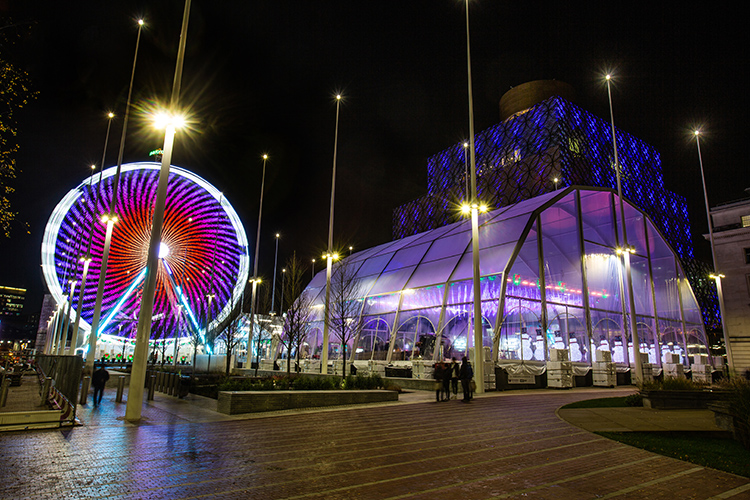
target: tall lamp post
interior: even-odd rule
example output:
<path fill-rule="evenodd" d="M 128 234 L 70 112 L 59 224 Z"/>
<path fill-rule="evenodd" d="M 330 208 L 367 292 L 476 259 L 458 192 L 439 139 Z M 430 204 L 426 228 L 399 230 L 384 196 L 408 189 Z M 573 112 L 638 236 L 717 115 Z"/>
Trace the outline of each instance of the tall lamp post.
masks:
<path fill-rule="evenodd" d="M 481 295 L 480 278 L 478 217 L 479 211 L 486 211 L 487 207 L 479 202 L 477 195 L 476 168 L 475 159 L 475 147 L 472 85 L 469 16 L 469 0 L 465 1 L 467 64 L 468 99 L 469 113 L 469 157 L 471 198 L 462 208 L 463 213 L 471 213 L 472 229 L 473 307 L 474 319 L 474 377 L 478 381 L 476 393 L 484 393 L 483 324 L 481 310 Z"/>
<path fill-rule="evenodd" d="M 280 234 L 276 232 L 275 237 L 275 248 L 274 269 L 272 291 L 272 312 L 275 312 L 275 292 L 277 272 L 278 252 Z"/>
<path fill-rule="evenodd" d="M 86 253 L 81 259 L 83 263 L 83 267 L 76 314 L 76 318 L 72 336 L 69 354 L 74 355 L 78 342 L 80 322 L 82 313 L 84 294 L 88 272 L 91 261 L 91 246 L 93 237 L 94 227 L 96 223 L 96 211 L 97 211 L 102 178 L 112 120 L 115 115 L 110 111 L 107 116 L 108 121 L 102 158 L 99 175 L 95 200 L 92 209 L 92 219 Z M 89 186 L 90 196 L 93 188 L 93 172 L 97 166 L 92 165 L 92 175 Z"/>
<path fill-rule="evenodd" d="M 251 280 L 252 285 L 251 294 L 251 305 L 250 322 L 248 334 L 248 339 L 247 343 L 248 349 L 247 363 L 250 364 L 251 360 L 250 355 L 253 335 L 256 306 L 256 294 L 258 279 L 258 264 L 261 228 L 263 201 L 264 187 L 266 166 L 268 155 L 263 153 L 262 157 L 263 161 L 261 190 L 260 194 L 259 211 L 254 259 L 253 276 Z M 258 367 L 256 364 L 256 376 Z"/>
<path fill-rule="evenodd" d="M 633 344 L 635 375 L 636 383 L 641 383 L 643 380 L 643 369 L 640 348 L 640 341 L 637 327 L 635 301 L 634 299 L 630 255 L 635 253 L 635 248 L 628 243 L 626 221 L 624 210 L 624 204 L 622 192 L 621 169 L 618 157 L 618 151 L 611 92 L 611 74 L 605 76 L 607 86 L 611 123 L 613 147 L 613 157 L 615 166 L 617 189 L 618 194 L 623 240 L 622 247 L 617 249 L 617 253 L 623 256 L 629 301 L 629 321 Z"/>
<path fill-rule="evenodd" d="M 164 151 L 159 176 L 147 257 L 147 267 L 138 319 L 135 347 L 125 417 L 129 421 L 140 421 L 147 362 L 148 346 L 150 335 L 159 258 L 158 256 L 161 239 L 167 190 L 175 132 L 177 128 L 184 124 L 184 119 L 174 115 L 179 104 L 183 63 L 186 43 L 191 0 L 186 0 L 178 49 L 177 59 L 169 110 L 171 116 L 160 115 L 156 125 L 165 127 Z"/>
<path fill-rule="evenodd" d="M 719 303 L 723 336 L 727 358 L 727 363 L 730 375 L 734 375 L 734 363 L 728 331 L 725 320 L 725 311 L 721 279 L 726 277 L 719 272 L 717 264 L 713 231 L 713 226 L 711 218 L 705 180 L 704 171 L 700 146 L 700 136 L 701 132 L 695 129 L 694 134 L 696 140 L 697 150 L 698 154 L 706 212 L 712 256 L 713 268 L 714 272 L 710 276 L 716 283 L 718 299 Z"/>
<path fill-rule="evenodd" d="M 330 309 L 330 292 L 332 268 L 332 264 L 333 260 L 338 258 L 338 255 L 333 253 L 334 202 L 335 194 L 336 168 L 337 151 L 339 116 L 340 104 L 342 95 L 336 94 L 336 110 L 335 133 L 333 158 L 332 183 L 330 205 L 328 245 L 326 254 L 324 256 L 326 259 L 326 285 L 324 318 L 323 347 L 321 355 L 321 374 L 328 374 L 328 359 L 329 337 L 330 333 L 329 329 Z"/>
<path fill-rule="evenodd" d="M 99 279 L 89 339 L 88 351 L 86 355 L 86 372 L 93 373 L 98 334 L 98 330 L 101 313 L 111 239 L 114 225 L 118 220 L 115 212 L 124 146 L 129 116 L 133 84 L 138 54 L 140 39 L 144 22 L 141 18 L 138 22 L 138 31 L 127 100 L 126 104 L 118 156 L 117 169 L 114 178 L 112 196 L 109 213 L 102 216 L 100 221 L 106 225 L 105 239 L 102 256 Z"/>

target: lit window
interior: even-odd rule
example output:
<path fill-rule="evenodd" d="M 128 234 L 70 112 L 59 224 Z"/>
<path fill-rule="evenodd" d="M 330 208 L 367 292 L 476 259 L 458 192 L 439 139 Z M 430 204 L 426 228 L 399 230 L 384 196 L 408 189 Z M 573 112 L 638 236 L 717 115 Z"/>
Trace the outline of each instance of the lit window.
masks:
<path fill-rule="evenodd" d="M 750 227 L 750 215 L 745 215 L 741 217 L 742 227 Z"/>

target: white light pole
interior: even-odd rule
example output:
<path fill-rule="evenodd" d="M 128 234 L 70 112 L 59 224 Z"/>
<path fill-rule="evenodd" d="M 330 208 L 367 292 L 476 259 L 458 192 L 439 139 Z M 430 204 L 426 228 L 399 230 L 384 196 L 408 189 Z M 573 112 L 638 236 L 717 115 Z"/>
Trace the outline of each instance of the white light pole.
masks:
<path fill-rule="evenodd" d="M 336 168 L 339 116 L 341 94 L 336 94 L 336 110 L 335 133 L 333 160 L 331 197 L 330 202 L 329 229 L 327 253 L 325 254 L 326 262 L 326 285 L 324 319 L 323 346 L 321 357 L 321 374 L 327 374 L 329 340 L 330 296 L 330 290 L 333 259 L 338 258 L 333 252 L 334 202 L 335 194 Z"/>
<path fill-rule="evenodd" d="M 467 75 L 468 87 L 469 123 L 469 158 L 471 181 L 471 190 L 470 209 L 472 224 L 472 254 L 473 288 L 474 336 L 474 377 L 478 382 L 476 392 L 480 394 L 484 392 L 483 326 L 481 308 L 481 298 L 479 252 L 478 214 L 481 208 L 487 210 L 486 205 L 480 205 L 477 195 L 475 153 L 475 143 L 473 117 L 473 104 L 469 19 L 469 0 L 465 0 L 466 12 Z"/>
<path fill-rule="evenodd" d="M 275 312 L 275 292 L 277 272 L 278 250 L 280 234 L 276 232 L 275 237 L 275 251 L 274 266 L 274 270 L 272 290 L 272 312 Z"/>
<path fill-rule="evenodd" d="M 259 211 L 254 259 L 253 276 L 251 280 L 252 285 L 251 294 L 251 305 L 250 322 L 248 334 L 248 349 L 247 362 L 248 366 L 244 368 L 250 368 L 251 359 L 250 355 L 253 335 L 256 304 L 256 292 L 258 280 L 258 270 L 259 252 L 261 228 L 263 201 L 265 176 L 266 166 L 268 155 L 263 153 L 262 181 L 261 186 L 259 206 Z M 258 368 L 256 364 L 256 375 Z M 256 361 L 259 363 L 259 359 Z"/>
<path fill-rule="evenodd" d="M 135 344 L 125 419 L 132 422 L 140 420 L 143 402 L 143 395 L 145 379 L 155 291 L 159 260 L 158 256 L 164 217 L 164 213 L 171 159 L 176 128 L 184 124 L 184 119 L 174 115 L 179 104 L 182 72 L 191 0 L 186 0 L 179 44 L 169 112 L 171 116 L 161 116 L 158 125 L 166 126 L 162 160 L 159 176 L 147 257 L 147 265 L 138 320 Z"/>
<path fill-rule="evenodd" d="M 622 255 L 624 263 L 630 311 L 629 321 L 633 344 L 635 375 L 636 384 L 640 384 L 643 380 L 643 369 L 641 357 L 639 335 L 637 329 L 636 312 L 633 288 L 630 255 L 635 253 L 635 249 L 628 243 L 626 222 L 624 210 L 624 204 L 622 192 L 621 171 L 618 156 L 617 139 L 613 111 L 611 92 L 611 75 L 607 74 L 605 78 L 607 86 L 611 123 L 613 150 L 618 195 L 623 239 L 623 248 L 618 249 L 618 254 Z"/>
<path fill-rule="evenodd" d="M 138 54 L 140 38 L 144 22 L 141 18 L 138 22 L 138 28 L 136 44 L 126 105 L 118 157 L 117 168 L 114 178 L 112 196 L 109 213 L 102 216 L 101 221 L 106 224 L 105 238 L 94 310 L 89 338 L 89 345 L 86 360 L 85 371 L 89 374 L 93 373 L 97 342 L 99 334 L 98 330 L 101 312 L 111 239 L 114 225 L 118 220 L 115 212 L 124 146 L 130 109 L 132 90 Z"/>
<path fill-rule="evenodd" d="M 701 150 L 700 149 L 700 131 L 695 129 L 694 134 L 696 140 L 702 183 L 710 240 L 712 256 L 713 268 L 714 272 L 710 276 L 716 283 L 720 311 L 723 336 L 727 358 L 727 363 L 730 376 L 734 376 L 734 363 L 728 331 L 725 320 L 725 310 L 723 298 L 722 284 L 721 281 L 725 276 L 720 273 L 717 264 L 712 221 L 710 216 L 710 212 L 704 173 Z"/>
<path fill-rule="evenodd" d="M 312 259 L 311 275 L 311 279 L 313 279 L 315 274 L 315 265 L 316 259 Z"/>
<path fill-rule="evenodd" d="M 284 291 L 286 274 L 286 269 L 282 267 L 282 287 L 280 301 L 280 316 L 283 318 L 283 309 Z M 283 319 L 282 320 L 282 325 L 283 323 Z"/>
<path fill-rule="evenodd" d="M 469 181 L 468 158 L 468 151 L 469 143 L 464 141 L 463 146 L 464 155 L 465 185 L 465 199 L 467 203 L 470 198 Z"/>
<path fill-rule="evenodd" d="M 94 229 L 96 222 L 96 212 L 97 210 L 102 177 L 106 155 L 112 120 L 115 115 L 110 111 L 107 116 L 108 120 L 102 159 L 97 187 L 97 192 L 94 203 L 92 207 L 92 219 L 86 254 L 81 259 L 83 263 L 83 267 L 76 314 L 76 318 L 72 336 L 69 354 L 74 355 L 78 342 L 80 322 L 83 308 L 83 302 L 88 272 L 91 261 L 91 247 Z M 89 186 L 89 197 L 93 188 L 93 174 L 96 166 L 92 164 L 92 174 Z"/>

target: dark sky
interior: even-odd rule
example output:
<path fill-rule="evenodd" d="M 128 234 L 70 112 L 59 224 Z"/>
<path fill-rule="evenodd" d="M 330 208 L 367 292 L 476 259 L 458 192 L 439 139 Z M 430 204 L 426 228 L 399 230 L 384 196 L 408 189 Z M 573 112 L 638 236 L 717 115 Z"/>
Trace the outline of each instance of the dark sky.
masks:
<path fill-rule="evenodd" d="M 220 0 L 193 0 L 183 81 L 183 103 L 190 107 L 195 131 L 178 136 L 173 163 L 194 171 L 223 191 L 243 221 L 252 247 L 256 229 L 262 153 L 269 153 L 260 256 L 261 275 L 273 273 L 273 234 L 281 231 L 280 262 L 296 251 L 307 263 L 326 247 L 334 132 L 336 91 L 346 96 L 340 114 L 335 243 L 360 249 L 391 240 L 391 209 L 426 192 L 426 158 L 468 136 L 464 3 L 458 0 Z M 615 116 L 618 127 L 650 143 L 661 151 L 667 187 L 687 198 L 698 254 L 707 257 L 708 245 L 698 236 L 707 230 L 695 144 L 689 138 L 690 128 L 702 123 L 707 134 L 702 145 L 711 205 L 742 198 L 750 185 L 745 160 L 748 61 L 741 17 L 731 3 L 667 2 L 575 2 L 471 0 L 471 34 L 476 132 L 498 123 L 498 100 L 510 87 L 535 79 L 560 79 L 576 87 L 579 106 L 608 119 L 607 96 L 601 78 L 607 68 L 616 72 Z M 57 1 L 1 0 L 0 14 L 33 23 L 31 34 L 11 50 L 15 61 L 29 72 L 39 97 L 19 114 L 17 191 L 13 200 L 20 221 L 29 222 L 30 236 L 19 225 L 10 239 L 0 239 L 0 284 L 29 288 L 27 313 L 39 308 L 45 287 L 39 271 L 41 239 L 47 219 L 62 196 L 88 176 L 90 163 L 100 163 L 106 127 L 105 112 L 112 109 L 122 118 L 135 45 L 136 19 L 142 15 L 149 27 L 143 31 L 133 99 L 137 107 L 170 96 L 183 1 Z M 137 113 L 131 121 L 123 161 L 143 161 L 162 141 Z M 115 164 L 122 121 L 114 121 L 106 165 Z"/>

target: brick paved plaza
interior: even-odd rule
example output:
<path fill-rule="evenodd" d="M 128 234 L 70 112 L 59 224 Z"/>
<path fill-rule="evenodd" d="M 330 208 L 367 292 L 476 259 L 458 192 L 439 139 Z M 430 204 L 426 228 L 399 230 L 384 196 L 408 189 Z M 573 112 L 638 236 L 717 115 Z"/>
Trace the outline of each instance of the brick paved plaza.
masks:
<path fill-rule="evenodd" d="M 158 402 L 144 406 L 144 422 L 135 426 L 117 418 L 124 413 L 124 405 L 113 403 L 113 390 L 109 390 L 101 409 L 79 408 L 80 418 L 87 424 L 73 429 L 0 433 L 0 446 L 3 470 L 0 499 L 59 499 L 72 498 L 155 499 L 221 498 L 254 499 L 478 499 L 501 498 L 569 499 L 620 498 L 625 499 L 750 498 L 750 480 L 636 449 L 597 436 L 558 419 L 555 409 L 572 401 L 617 394 L 604 391 L 540 391 L 522 394 L 504 393 L 487 395 L 465 405 L 459 401 L 435 403 L 422 396 L 422 401 L 320 411 L 292 412 L 242 419 L 222 416 L 184 402 L 186 419 L 159 408 Z"/>

